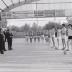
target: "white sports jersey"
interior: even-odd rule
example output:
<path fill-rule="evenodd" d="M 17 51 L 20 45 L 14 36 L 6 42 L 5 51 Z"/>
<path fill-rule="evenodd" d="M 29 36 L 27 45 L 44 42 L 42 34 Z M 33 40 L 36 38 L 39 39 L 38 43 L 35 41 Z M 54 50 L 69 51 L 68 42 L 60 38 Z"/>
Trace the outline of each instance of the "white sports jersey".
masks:
<path fill-rule="evenodd" d="M 66 35 L 67 31 L 68 30 L 64 27 L 63 26 L 61 33 L 63 34 L 61 35 Z"/>

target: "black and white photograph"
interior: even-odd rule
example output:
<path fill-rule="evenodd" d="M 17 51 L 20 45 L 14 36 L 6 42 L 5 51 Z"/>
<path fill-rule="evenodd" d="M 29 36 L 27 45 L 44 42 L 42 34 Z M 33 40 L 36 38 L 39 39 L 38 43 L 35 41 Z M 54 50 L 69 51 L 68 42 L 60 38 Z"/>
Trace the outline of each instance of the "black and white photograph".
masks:
<path fill-rule="evenodd" d="M 0 72 L 72 72 L 72 0 L 0 0 Z"/>

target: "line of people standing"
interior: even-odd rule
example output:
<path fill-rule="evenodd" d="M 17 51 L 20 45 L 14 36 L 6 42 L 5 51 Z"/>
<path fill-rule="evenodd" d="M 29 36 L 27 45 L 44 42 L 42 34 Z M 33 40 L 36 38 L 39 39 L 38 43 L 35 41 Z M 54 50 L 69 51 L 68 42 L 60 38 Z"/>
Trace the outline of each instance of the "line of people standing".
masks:
<path fill-rule="evenodd" d="M 61 27 L 55 27 L 55 25 L 52 29 L 48 30 L 48 36 L 47 34 L 48 42 L 51 44 L 48 44 L 52 47 L 50 48 L 54 48 L 58 50 L 63 50 L 65 55 L 67 51 L 71 51 L 72 49 L 72 24 L 67 24 L 69 25 L 64 24 L 63 23 Z M 39 43 L 41 39 L 41 35 L 38 36 L 26 36 L 27 40 L 28 43 L 28 38 L 29 38 L 31 43 L 32 43 L 32 39 L 33 41 L 33 38 L 35 43 L 37 38 Z M 43 35 L 44 40 L 45 38 L 47 37 Z"/>
<path fill-rule="evenodd" d="M 53 48 L 58 49 L 64 50 L 64 54 L 66 54 L 66 52 L 71 50 L 72 48 L 72 25 L 70 24 L 67 25 L 67 28 L 65 24 L 62 24 L 62 27 L 57 29 L 55 28 L 53 28 L 53 32 L 54 30 L 53 35 L 51 33 L 51 41 L 52 41 L 51 45 L 53 45 Z"/>
<path fill-rule="evenodd" d="M 12 32 L 8 29 L 4 31 L 3 32 L 2 28 L 0 28 L 0 53 L 3 54 L 4 54 L 4 51 L 7 51 L 5 47 L 6 47 L 5 44 L 5 42 L 8 42 L 8 50 L 12 50 L 12 40 L 13 36 Z"/>

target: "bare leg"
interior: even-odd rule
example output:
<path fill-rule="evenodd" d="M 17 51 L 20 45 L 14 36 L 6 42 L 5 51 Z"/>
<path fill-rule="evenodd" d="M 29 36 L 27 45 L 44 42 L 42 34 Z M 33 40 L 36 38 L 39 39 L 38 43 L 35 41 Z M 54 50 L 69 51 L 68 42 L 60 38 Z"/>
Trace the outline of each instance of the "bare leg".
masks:
<path fill-rule="evenodd" d="M 68 38 L 67 45 L 67 51 L 69 51 L 69 44 L 70 40 Z"/>
<path fill-rule="evenodd" d="M 65 43 L 65 39 L 62 39 L 63 49 L 61 50 L 64 50 L 66 46 Z"/>
<path fill-rule="evenodd" d="M 52 36 L 53 47 L 55 48 L 55 44 L 54 39 Z"/>

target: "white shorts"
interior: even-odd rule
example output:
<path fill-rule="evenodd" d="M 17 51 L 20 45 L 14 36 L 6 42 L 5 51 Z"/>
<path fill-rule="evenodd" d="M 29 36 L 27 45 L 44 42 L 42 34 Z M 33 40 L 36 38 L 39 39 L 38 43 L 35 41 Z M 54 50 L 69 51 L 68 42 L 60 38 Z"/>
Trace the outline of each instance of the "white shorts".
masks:
<path fill-rule="evenodd" d="M 62 35 L 62 39 L 65 39 L 63 40 L 68 41 L 68 36 L 64 35 Z"/>

